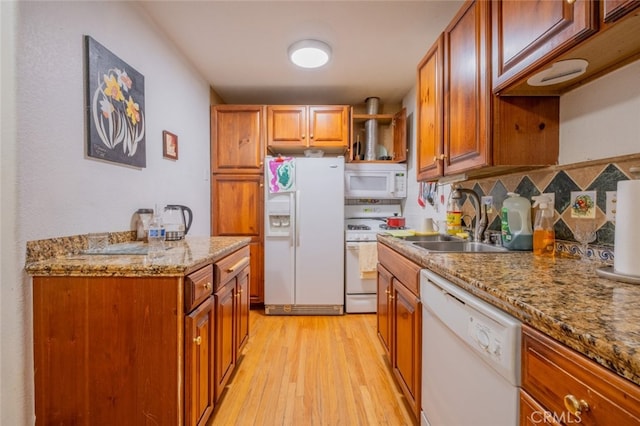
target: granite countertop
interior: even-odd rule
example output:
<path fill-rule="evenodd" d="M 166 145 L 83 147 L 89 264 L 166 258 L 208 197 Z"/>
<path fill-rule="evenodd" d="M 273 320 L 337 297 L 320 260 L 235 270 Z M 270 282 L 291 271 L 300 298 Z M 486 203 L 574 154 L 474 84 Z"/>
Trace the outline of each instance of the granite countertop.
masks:
<path fill-rule="evenodd" d="M 161 257 L 155 258 L 141 254 L 83 254 L 83 249 L 86 249 L 86 238 L 77 236 L 46 240 L 32 241 L 27 244 L 27 257 L 25 269 L 28 274 L 34 276 L 143 276 L 151 275 L 162 276 L 180 276 L 193 271 L 207 264 L 215 262 L 249 243 L 250 237 L 206 237 L 188 236 L 182 240 L 165 242 L 167 249 Z M 114 234 L 110 236 L 110 243 L 131 245 L 142 244 L 133 242 Z"/>
<path fill-rule="evenodd" d="M 576 350 L 600 364 L 640 386 L 640 285 L 628 284 L 598 277 L 595 270 L 603 264 L 562 257 L 550 258 L 535 257 L 531 252 L 511 252 L 507 254 L 487 254 L 428 253 L 401 239 L 379 234 L 378 241 L 392 248 L 423 267 L 428 268 L 482 299 L 513 315 L 525 323 Z"/>

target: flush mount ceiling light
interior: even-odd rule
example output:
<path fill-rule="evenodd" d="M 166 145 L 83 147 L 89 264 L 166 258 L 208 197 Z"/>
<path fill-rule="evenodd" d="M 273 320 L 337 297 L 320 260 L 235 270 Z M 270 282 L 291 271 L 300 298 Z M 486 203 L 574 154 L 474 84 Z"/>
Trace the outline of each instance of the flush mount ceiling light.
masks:
<path fill-rule="evenodd" d="M 301 40 L 291 45 L 288 50 L 288 54 L 291 61 L 296 65 L 303 68 L 317 68 L 326 64 L 329 60 L 331 52 L 331 49 L 329 45 L 321 41 L 315 40 Z"/>

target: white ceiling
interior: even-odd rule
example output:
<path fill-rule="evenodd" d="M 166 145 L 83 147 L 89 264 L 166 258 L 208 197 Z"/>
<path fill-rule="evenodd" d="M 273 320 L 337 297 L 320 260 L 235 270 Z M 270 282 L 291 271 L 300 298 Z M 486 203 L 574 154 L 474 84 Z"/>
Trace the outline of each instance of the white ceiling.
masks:
<path fill-rule="evenodd" d="M 182 53 L 228 104 L 360 104 L 369 96 L 381 97 L 381 103 L 399 103 L 415 84 L 417 64 L 463 3 L 457 0 L 379 1 L 308 1 L 304 0 L 276 1 L 207 0 L 193 1 L 174 0 L 170 1 L 140 1 L 141 6 Z M 305 38 L 323 40 L 332 46 L 333 56 L 328 65 L 316 70 L 299 69 L 288 61 L 287 50 L 292 43 Z"/>

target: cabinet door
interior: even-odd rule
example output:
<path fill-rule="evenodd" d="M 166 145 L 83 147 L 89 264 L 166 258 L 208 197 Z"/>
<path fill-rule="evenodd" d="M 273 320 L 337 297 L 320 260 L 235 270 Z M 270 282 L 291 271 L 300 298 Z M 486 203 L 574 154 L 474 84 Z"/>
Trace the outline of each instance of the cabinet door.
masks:
<path fill-rule="evenodd" d="M 309 106 L 309 118 L 308 145 L 312 147 L 323 148 L 323 147 L 334 148 L 342 147 L 346 150 L 349 143 L 349 138 L 350 108 L 347 106 Z"/>
<path fill-rule="evenodd" d="M 402 108 L 398 113 L 394 115 L 391 126 L 391 130 L 393 135 L 393 149 L 390 154 L 394 162 L 405 162 L 407 159 L 407 152 L 408 154 L 406 135 L 407 122 L 406 115 L 406 108 Z"/>
<path fill-rule="evenodd" d="M 215 369 L 214 373 L 215 381 L 215 390 L 216 400 L 219 399 L 235 367 L 236 354 L 234 342 L 236 309 L 235 297 L 236 293 L 235 278 L 226 283 L 214 294 L 215 302 Z"/>
<path fill-rule="evenodd" d="M 211 211 L 212 217 L 212 236 L 246 236 L 253 237 L 254 241 L 261 241 L 263 225 L 263 178 L 259 175 L 233 175 L 219 174 L 212 177 Z"/>
<path fill-rule="evenodd" d="M 378 335 L 383 346 L 390 359 L 391 357 L 391 352 L 390 348 L 392 332 L 391 321 L 392 306 L 391 302 L 392 294 L 391 296 L 392 282 L 393 277 L 390 272 L 379 263 L 377 267 L 378 274 L 377 279 L 377 325 Z"/>
<path fill-rule="evenodd" d="M 559 55 L 597 31 L 597 2 L 589 0 L 567 1 L 563 0 L 535 1 L 506 0 L 508 1 L 492 2 L 493 38 L 494 59 L 493 64 L 494 81 L 493 88 L 496 92 L 504 88 L 520 76 Z"/>
<path fill-rule="evenodd" d="M 488 143 L 490 139 L 490 116 L 491 110 L 488 97 L 490 64 L 487 57 L 488 15 L 491 2 L 479 1 L 466 3 L 445 31 L 445 77 L 444 126 L 444 168 L 446 174 L 454 174 L 486 165 L 488 160 Z"/>
<path fill-rule="evenodd" d="M 640 1 L 636 0 L 604 0 L 601 2 L 602 6 L 602 16 L 605 23 L 613 22 L 625 16 L 630 12 L 636 8 L 640 6 Z"/>
<path fill-rule="evenodd" d="M 237 317 L 236 332 L 236 359 L 249 337 L 249 315 L 250 299 L 249 295 L 250 269 L 251 268 L 247 267 L 240 272 L 236 278 Z"/>
<path fill-rule="evenodd" d="M 213 411 L 215 398 L 214 391 L 214 381 L 213 372 L 214 350 L 213 326 L 214 322 L 213 311 L 213 297 L 209 296 L 201 305 L 190 314 L 186 316 L 185 325 L 185 425 L 204 425 Z"/>
<path fill-rule="evenodd" d="M 263 122 L 263 113 L 264 107 L 257 105 L 221 105 L 211 107 L 211 168 L 213 173 L 261 173 L 263 168 L 264 147 Z"/>
<path fill-rule="evenodd" d="M 442 157 L 443 153 L 443 108 L 444 104 L 443 93 L 444 82 L 443 51 L 444 35 L 441 35 L 422 60 L 418 66 L 418 88 L 417 111 L 418 128 L 417 177 L 418 182 L 440 177 L 444 174 Z"/>
<path fill-rule="evenodd" d="M 399 281 L 394 278 L 392 295 L 393 313 L 393 327 L 392 362 L 394 374 L 404 393 L 415 416 L 419 418 L 421 391 L 421 340 L 422 326 L 421 301 Z"/>
<path fill-rule="evenodd" d="M 284 147 L 308 147 L 307 113 L 307 106 L 290 106 L 276 105 L 274 106 L 267 106 L 267 147 L 275 146 Z"/>
<path fill-rule="evenodd" d="M 520 412 L 519 419 L 520 417 L 519 425 L 522 426 L 550 425 L 555 426 L 561 426 L 561 423 L 554 418 L 554 414 L 546 410 L 525 391 L 521 389 L 520 394 Z"/>

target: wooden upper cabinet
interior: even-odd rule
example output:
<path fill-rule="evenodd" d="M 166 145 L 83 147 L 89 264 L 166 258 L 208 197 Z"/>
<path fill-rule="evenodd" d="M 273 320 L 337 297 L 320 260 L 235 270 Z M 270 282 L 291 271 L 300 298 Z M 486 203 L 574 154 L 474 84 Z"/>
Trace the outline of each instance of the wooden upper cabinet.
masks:
<path fill-rule="evenodd" d="M 263 168 L 264 144 L 263 122 L 264 118 L 264 107 L 259 105 L 219 105 L 211 107 L 211 167 L 213 173 L 261 173 Z"/>
<path fill-rule="evenodd" d="M 419 114 L 417 160 L 417 179 L 421 181 L 435 180 L 443 176 L 465 173 L 470 177 L 490 176 L 515 170 L 556 164 L 558 159 L 559 141 L 559 97 L 503 97 L 494 95 L 491 90 L 490 43 L 490 25 L 491 7 L 496 2 L 478 1 L 467 1 L 419 65 L 418 72 L 418 110 Z"/>
<path fill-rule="evenodd" d="M 352 112 L 351 140 L 351 145 L 348 156 L 347 161 L 352 162 L 362 161 L 371 162 L 387 162 L 399 163 L 406 162 L 408 153 L 407 142 L 407 119 L 406 108 L 398 108 L 397 112 L 393 113 L 385 113 L 371 114 Z M 383 155 L 390 158 L 384 159 L 365 160 L 366 152 L 366 123 L 370 120 L 376 120 L 378 125 L 378 146 L 376 150 L 377 155 Z"/>
<path fill-rule="evenodd" d="M 267 146 L 273 153 L 298 151 L 308 148 L 314 148 L 333 151 L 337 150 L 344 152 L 348 147 L 350 135 L 350 107 L 338 105 L 334 106 L 300 106 L 274 105 L 267 107 Z"/>
<path fill-rule="evenodd" d="M 417 104 L 418 129 L 417 178 L 420 181 L 444 175 L 443 162 L 438 160 L 443 156 L 443 107 L 444 103 L 443 94 L 443 78 L 444 62 L 443 52 L 444 36 L 443 33 L 418 65 Z"/>
<path fill-rule="evenodd" d="M 597 31 L 598 27 L 595 2 L 588 0 L 578 0 L 571 2 L 564 0 L 540 1 L 528 1 L 508 0 L 495 2 L 493 6 L 494 44 L 494 90 L 499 91 L 524 72 L 542 62 L 557 56 Z"/>
<path fill-rule="evenodd" d="M 488 164 L 488 142 L 491 136 L 490 129 L 490 121 L 489 86 L 490 82 L 487 37 L 489 33 L 488 17 L 490 2 L 479 1 L 466 3 L 444 32 L 445 51 L 444 56 L 444 90 L 447 95 L 444 100 L 444 167 L 447 174 L 456 173 Z"/>
<path fill-rule="evenodd" d="M 607 23 L 615 21 L 623 17 L 636 8 L 640 6 L 640 0 L 601 0 L 602 10 L 602 17 L 603 21 Z"/>
<path fill-rule="evenodd" d="M 212 236 L 251 236 L 253 241 L 260 242 L 262 238 L 263 222 L 263 179 L 261 175 L 238 175 L 218 174 L 212 176 L 211 189 L 211 216 Z"/>

